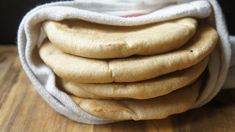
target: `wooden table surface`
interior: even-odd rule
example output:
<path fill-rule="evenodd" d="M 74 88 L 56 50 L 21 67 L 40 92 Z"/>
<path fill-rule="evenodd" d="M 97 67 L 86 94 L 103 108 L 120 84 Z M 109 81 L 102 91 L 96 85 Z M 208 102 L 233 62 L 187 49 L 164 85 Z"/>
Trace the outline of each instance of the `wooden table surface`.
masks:
<path fill-rule="evenodd" d="M 125 131 L 129 132 L 157 131 L 183 131 L 208 132 L 212 131 L 225 132 L 235 132 L 235 90 L 223 90 L 212 102 L 201 108 L 189 111 L 185 113 L 172 116 L 167 119 L 161 120 L 139 121 L 128 121 L 104 125 L 90 125 L 77 123 L 68 119 L 57 113 L 45 103 L 35 90 L 22 69 L 19 61 L 16 47 L 12 46 L 0 46 L 0 132 L 9 132 L 7 131 L 16 132 L 64 132 L 68 131 L 70 132 L 81 131 L 85 132 L 90 131 Z"/>

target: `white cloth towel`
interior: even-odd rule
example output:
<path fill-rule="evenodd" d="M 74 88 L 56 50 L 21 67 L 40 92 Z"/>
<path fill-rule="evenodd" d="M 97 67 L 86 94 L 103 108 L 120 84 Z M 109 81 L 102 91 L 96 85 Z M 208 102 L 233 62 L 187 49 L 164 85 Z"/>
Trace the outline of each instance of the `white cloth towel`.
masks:
<path fill-rule="evenodd" d="M 89 114 L 78 107 L 76 105 L 66 93 L 58 89 L 55 83 L 55 76 L 52 70 L 42 62 L 38 55 L 38 47 L 45 36 L 44 32 L 41 29 L 41 23 L 46 20 L 53 20 L 57 21 L 65 19 L 79 19 L 87 21 L 111 25 L 131 26 L 164 21 L 189 16 L 197 18 L 205 18 L 209 17 L 211 21 L 210 22 L 214 25 L 218 32 L 220 37 L 220 42 L 218 46 L 211 55 L 208 68 L 209 72 L 209 76 L 206 85 L 194 107 L 198 107 L 210 101 L 219 91 L 223 85 L 228 88 L 235 87 L 234 80 L 233 82 L 235 69 L 234 60 L 231 64 L 231 70 L 225 85 L 224 84 L 229 68 L 232 51 L 232 47 L 229 41 L 229 37 L 221 10 L 216 0 L 201 0 L 189 2 L 189 0 L 170 0 L 166 2 L 166 0 L 139 0 L 137 3 L 136 0 L 115 0 L 111 2 L 107 0 L 103 0 L 100 2 L 92 2 L 95 0 L 78 0 L 76 1 L 68 1 L 51 3 L 36 7 L 25 15 L 19 27 L 18 34 L 18 47 L 19 57 L 24 70 L 38 92 L 48 104 L 61 114 L 75 121 L 90 124 L 103 124 L 113 122 L 112 120 L 102 119 Z M 122 16 L 130 16 L 138 14 L 142 16 L 134 17 L 119 17 Z M 230 39 L 234 41 L 235 38 Z M 233 51 L 234 49 L 234 43 L 233 44 Z"/>

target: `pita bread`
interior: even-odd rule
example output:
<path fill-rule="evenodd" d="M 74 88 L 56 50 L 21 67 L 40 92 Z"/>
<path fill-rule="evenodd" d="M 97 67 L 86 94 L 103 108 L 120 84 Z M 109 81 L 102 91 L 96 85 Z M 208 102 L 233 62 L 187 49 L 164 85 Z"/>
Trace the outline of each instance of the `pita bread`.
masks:
<path fill-rule="evenodd" d="M 172 50 L 177 49 L 182 46 L 193 36 L 196 31 L 197 25 L 197 21 L 192 18 L 182 18 L 182 19 L 159 23 L 152 24 L 141 26 L 122 27 L 118 26 L 103 25 L 99 24 L 93 23 L 77 20 L 66 20 L 58 22 L 54 21 L 48 21 L 43 24 L 44 29 L 50 41 L 58 48 L 63 51 L 67 53 L 84 57 L 93 58 L 121 58 L 133 55 L 149 55 L 167 52 Z"/>
<path fill-rule="evenodd" d="M 108 119 L 117 120 L 142 120 L 157 119 L 161 119 L 165 118 L 170 115 L 183 112 L 186 111 L 192 107 L 192 106 L 195 102 L 199 94 L 199 90 L 201 86 L 201 81 L 198 81 L 192 85 L 163 96 L 150 99 L 142 100 L 129 99 L 119 100 L 107 100 L 91 99 L 87 99 L 75 97 L 71 97 L 79 107 L 85 111 L 95 116 Z"/>
<path fill-rule="evenodd" d="M 187 69 L 168 74 L 160 77 L 149 80 L 139 82 L 127 83 L 121 83 L 99 84 L 85 84 L 75 83 L 67 81 L 62 81 L 62 89 L 71 94 L 78 97 L 86 98 L 105 99 L 123 98 L 144 99 L 153 98 L 167 94 L 173 91 L 184 87 L 192 83 L 193 82 L 202 74 L 206 67 L 208 62 L 208 56 L 207 58 L 203 60 L 203 61 L 196 65 Z"/>
<path fill-rule="evenodd" d="M 65 80 L 68 80 L 79 83 L 100 83 L 123 82 L 133 82 L 150 79 L 169 73 L 188 68 L 202 61 L 205 57 L 209 55 L 214 48 L 217 42 L 218 36 L 216 31 L 210 26 L 205 24 L 206 25 L 200 25 L 198 31 L 193 39 L 185 46 L 175 51 L 168 53 L 150 56 L 133 56 L 126 58 L 118 59 L 104 60 L 90 59 L 71 55 L 63 52 L 53 46 L 49 41 L 45 41 L 42 45 L 39 51 L 40 56 L 45 63 L 60 77 Z"/>

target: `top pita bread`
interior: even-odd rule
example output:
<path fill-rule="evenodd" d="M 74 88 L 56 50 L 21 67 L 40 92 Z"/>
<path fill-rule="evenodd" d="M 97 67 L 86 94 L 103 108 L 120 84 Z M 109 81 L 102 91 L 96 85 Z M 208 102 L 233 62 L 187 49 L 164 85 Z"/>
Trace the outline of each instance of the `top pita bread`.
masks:
<path fill-rule="evenodd" d="M 134 56 L 122 59 L 102 60 L 91 59 L 75 56 L 68 54 L 62 52 L 56 48 L 49 42 L 44 42 L 41 47 L 39 51 L 40 56 L 47 65 L 52 68 L 57 75 L 63 79 L 68 80 L 79 83 L 99 83 L 122 82 L 133 82 L 150 79 L 161 75 L 188 68 L 198 63 L 211 53 L 215 46 L 217 42 L 218 37 L 217 33 L 210 25 L 205 24 L 199 26 L 199 29 L 194 38 L 185 46 L 175 51 L 168 53 L 150 56 Z"/>
<path fill-rule="evenodd" d="M 194 34 L 196 30 L 197 26 L 197 21 L 192 18 L 184 18 L 180 19 L 167 22 L 158 23 L 141 26 L 124 27 L 104 25 L 93 23 L 77 20 L 66 20 L 58 22 L 54 21 L 48 21 L 43 24 L 44 29 L 50 41 L 58 48 L 63 51 L 67 53 L 84 57 L 93 58 L 121 58 L 126 57 L 132 55 L 150 55 L 154 54 L 167 52 L 178 48 L 184 45 Z"/>

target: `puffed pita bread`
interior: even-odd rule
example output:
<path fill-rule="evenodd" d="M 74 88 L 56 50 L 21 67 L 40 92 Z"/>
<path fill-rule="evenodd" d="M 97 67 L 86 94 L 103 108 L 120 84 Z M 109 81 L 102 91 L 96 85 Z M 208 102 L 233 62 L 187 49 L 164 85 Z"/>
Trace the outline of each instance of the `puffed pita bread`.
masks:
<path fill-rule="evenodd" d="M 184 112 L 191 108 L 195 102 L 199 94 L 199 90 L 201 86 L 201 81 L 197 81 L 197 82 L 189 86 L 176 91 L 166 95 L 150 99 L 142 100 L 131 99 L 117 100 L 111 100 L 91 99 L 87 99 L 83 98 L 73 97 L 72 98 L 79 107 L 85 111 L 95 116 L 108 119 L 117 120 L 141 120 L 158 119 L 162 119 L 173 114 Z"/>
<path fill-rule="evenodd" d="M 173 91 L 184 87 L 190 84 L 196 80 L 202 74 L 206 67 L 208 62 L 208 57 L 201 62 L 187 69 L 180 71 L 179 71 L 162 76 L 149 80 L 137 82 L 129 83 L 121 83 L 99 84 L 86 84 L 74 83 L 70 81 L 67 81 L 61 80 L 62 83 L 60 87 L 67 92 L 77 97 L 87 98 L 102 99 L 118 99 L 123 98 L 144 99 L 153 98 L 167 94 Z"/>
<path fill-rule="evenodd" d="M 150 55 L 154 54 L 167 52 L 178 48 L 182 46 L 193 36 L 196 31 L 197 25 L 197 21 L 192 18 L 183 18 L 176 20 L 140 26 L 123 27 L 117 26 L 104 25 L 93 23 L 77 20 L 66 20 L 58 22 L 54 21 L 48 21 L 43 24 L 44 29 L 49 39 L 56 47 L 65 52 L 71 54 L 91 58 L 121 58 L 136 54 L 141 55 Z"/>
<path fill-rule="evenodd" d="M 45 41 L 40 48 L 39 51 L 40 56 L 45 63 L 60 77 L 65 80 L 68 80 L 79 83 L 100 83 L 123 82 L 133 82 L 150 79 L 169 73 L 179 70 L 185 69 L 190 67 L 202 61 L 205 57 L 209 55 L 214 48 L 217 42 L 218 37 L 217 33 L 211 26 L 204 24 L 205 25 L 200 25 L 198 31 L 193 39 L 185 46 L 175 51 L 168 53 L 150 56 L 133 56 L 126 58 L 118 59 L 104 60 L 90 59 L 71 55 L 63 52 L 58 49 L 52 45 L 49 41 Z"/>

